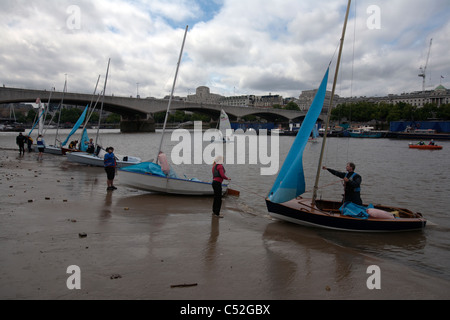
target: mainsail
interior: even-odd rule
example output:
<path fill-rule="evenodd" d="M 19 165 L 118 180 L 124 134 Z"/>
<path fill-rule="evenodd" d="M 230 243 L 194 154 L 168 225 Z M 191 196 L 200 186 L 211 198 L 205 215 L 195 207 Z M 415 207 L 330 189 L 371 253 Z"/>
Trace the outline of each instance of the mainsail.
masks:
<path fill-rule="evenodd" d="M 268 196 L 268 198 L 271 202 L 278 203 L 286 202 L 304 193 L 305 191 L 305 181 L 303 167 L 303 152 L 309 137 L 322 109 L 326 93 L 328 79 L 329 67 L 324 76 L 319 88 L 292 146 L 287 156 L 276 180 Z"/>
<path fill-rule="evenodd" d="M 225 111 L 222 108 L 221 112 L 220 117 L 219 129 L 222 135 L 222 138 L 225 139 L 229 140 L 230 139 L 229 135 L 231 134 L 231 124 L 229 120 L 229 118 Z M 228 129 L 228 133 L 227 131 Z"/>
<path fill-rule="evenodd" d="M 88 129 L 84 128 L 82 135 L 79 149 L 84 152 L 86 152 L 88 148 L 89 136 L 88 138 L 87 130 Z"/>
<path fill-rule="evenodd" d="M 62 146 L 65 146 L 70 138 L 78 129 L 84 121 L 85 119 L 88 108 L 88 106 L 86 106 L 85 109 L 74 126 L 69 134 L 65 140 L 62 144 Z"/>

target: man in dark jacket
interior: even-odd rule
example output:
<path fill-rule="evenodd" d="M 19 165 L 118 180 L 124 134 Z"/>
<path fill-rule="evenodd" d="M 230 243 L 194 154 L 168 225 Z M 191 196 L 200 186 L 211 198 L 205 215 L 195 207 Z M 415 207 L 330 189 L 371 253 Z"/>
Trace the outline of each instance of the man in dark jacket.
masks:
<path fill-rule="evenodd" d="M 344 187 L 344 202 L 352 202 L 359 205 L 362 205 L 362 201 L 360 195 L 361 187 L 360 187 L 362 179 L 360 175 L 354 172 L 355 168 L 354 162 L 348 162 L 346 168 L 347 172 L 340 172 L 323 166 L 323 169 L 328 171 L 334 175 L 339 177 L 343 179 Z"/>
<path fill-rule="evenodd" d="M 25 137 L 21 134 L 23 133 L 19 133 L 19 134 L 16 138 L 16 143 L 19 147 L 19 153 L 20 155 L 24 155 L 25 150 L 24 147 L 25 141 Z"/>

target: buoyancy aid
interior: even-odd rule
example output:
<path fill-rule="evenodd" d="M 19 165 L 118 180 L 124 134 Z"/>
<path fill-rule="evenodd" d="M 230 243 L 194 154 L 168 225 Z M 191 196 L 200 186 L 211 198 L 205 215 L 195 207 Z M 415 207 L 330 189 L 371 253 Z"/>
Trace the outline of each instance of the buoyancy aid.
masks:
<path fill-rule="evenodd" d="M 353 180 L 353 179 L 356 174 L 354 171 L 353 173 L 349 178 L 349 180 Z M 361 190 L 361 188 L 359 187 L 357 188 L 355 188 L 354 191 L 356 192 L 360 192 Z"/>

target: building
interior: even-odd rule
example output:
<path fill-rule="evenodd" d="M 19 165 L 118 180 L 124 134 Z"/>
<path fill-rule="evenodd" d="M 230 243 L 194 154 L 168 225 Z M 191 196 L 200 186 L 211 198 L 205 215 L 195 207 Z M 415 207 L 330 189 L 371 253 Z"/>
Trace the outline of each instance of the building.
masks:
<path fill-rule="evenodd" d="M 223 96 L 216 94 L 214 94 L 210 93 L 210 89 L 205 86 L 201 86 L 196 89 L 196 94 L 192 95 L 188 95 L 187 100 L 188 102 L 192 102 L 210 104 L 219 104 L 221 99 L 223 98 Z"/>
<path fill-rule="evenodd" d="M 305 111 L 309 110 L 310 107 L 318 90 L 319 89 L 315 89 L 313 90 L 308 90 L 302 91 L 301 95 L 300 95 L 297 103 L 299 108 L 301 111 Z M 332 91 L 327 91 L 326 94 L 323 107 L 322 112 L 327 112 L 328 108 L 330 104 L 331 96 Z M 332 107 L 336 106 L 339 100 L 340 99 L 338 95 L 335 95 L 334 102 L 334 106 Z"/>
<path fill-rule="evenodd" d="M 220 105 L 231 106 L 251 107 L 255 106 L 256 96 L 254 95 L 243 95 L 239 96 L 222 97 L 220 101 Z"/>
<path fill-rule="evenodd" d="M 439 106 L 450 103 L 450 90 L 441 85 L 440 85 L 433 90 L 430 90 L 422 92 L 417 92 L 397 94 L 389 94 L 388 96 L 380 97 L 363 97 L 343 98 L 339 99 L 339 104 L 346 103 L 352 103 L 362 101 L 377 103 L 381 103 L 396 104 L 402 102 L 417 107 L 422 107 L 426 104 L 430 103 L 435 104 Z"/>
<path fill-rule="evenodd" d="M 272 95 L 270 94 L 266 96 L 260 96 L 256 97 L 255 105 L 253 106 L 258 107 L 264 107 L 268 108 L 273 106 L 274 105 L 283 105 L 283 97 L 279 95 Z"/>

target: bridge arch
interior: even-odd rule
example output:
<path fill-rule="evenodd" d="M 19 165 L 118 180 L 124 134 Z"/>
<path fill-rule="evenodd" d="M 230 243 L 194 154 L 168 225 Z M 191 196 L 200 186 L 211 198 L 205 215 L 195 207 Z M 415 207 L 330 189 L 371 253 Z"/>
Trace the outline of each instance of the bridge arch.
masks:
<path fill-rule="evenodd" d="M 168 100 L 164 99 L 148 98 L 144 99 L 129 97 L 105 96 L 104 103 L 104 110 L 112 112 L 121 115 L 122 121 L 121 126 L 121 130 L 125 132 L 154 130 L 154 125 L 152 115 L 158 112 L 165 112 L 167 108 Z M 175 99 L 172 101 L 171 110 L 183 110 L 209 114 L 217 118 L 223 108 L 233 121 L 249 115 L 254 115 L 270 121 L 277 119 L 288 122 L 298 121 L 305 117 L 307 111 L 300 111 L 255 107 L 225 106 L 217 104 L 206 104 Z M 43 90 L 22 89 L 6 87 L 0 87 L 0 104 L 10 103 L 31 102 L 35 102 L 38 97 L 45 103 L 49 100 L 51 92 L 51 102 L 59 102 L 63 97 L 63 93 L 59 92 Z M 93 98 L 92 94 L 74 93 L 66 93 L 64 95 L 64 103 L 82 106 L 89 104 Z M 322 121 L 327 116 L 321 115 Z M 100 106 L 98 103 L 97 107 L 99 110 Z M 94 101 L 99 97 L 97 96 Z"/>

